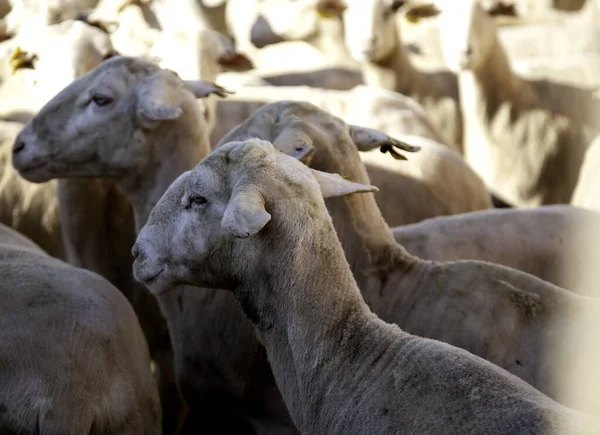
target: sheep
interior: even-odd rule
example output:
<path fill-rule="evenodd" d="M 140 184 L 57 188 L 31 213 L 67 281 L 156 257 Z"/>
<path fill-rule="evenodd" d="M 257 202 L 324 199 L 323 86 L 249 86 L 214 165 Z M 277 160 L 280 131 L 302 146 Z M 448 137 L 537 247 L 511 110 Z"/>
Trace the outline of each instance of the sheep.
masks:
<path fill-rule="evenodd" d="M 343 15 L 345 31 L 345 40 L 352 57 L 360 63 L 365 84 L 394 91 L 416 99 L 425 109 L 443 136 L 446 142 L 460 147 L 462 143 L 462 125 L 456 76 L 448 71 L 427 72 L 417 69 L 412 63 L 401 41 L 400 30 L 395 20 L 395 12 L 405 3 L 401 1 L 377 0 L 349 0 L 347 9 Z"/>
<path fill-rule="evenodd" d="M 598 296 L 598 288 L 585 288 L 585 275 L 578 265 L 583 264 L 582 257 L 597 258 L 594 253 L 600 246 L 600 240 L 596 241 L 600 233 L 600 214 L 568 205 L 550 205 L 529 209 L 493 209 L 427 219 L 419 223 L 392 228 L 394 239 L 411 254 L 422 259 L 440 261 L 453 261 L 465 259 L 481 260 L 503 265 L 529 273 L 558 286 L 592 296 Z"/>
<path fill-rule="evenodd" d="M 116 57 L 110 59 L 62 91 L 39 112 L 23 130 L 15 143 L 13 163 L 25 178 L 38 182 L 43 181 L 37 169 L 29 172 L 26 155 L 36 148 L 38 140 L 50 139 L 60 152 L 45 155 L 56 159 L 47 165 L 44 177 L 61 178 L 59 188 L 65 183 L 81 182 L 77 177 L 109 177 L 115 185 L 115 198 L 121 201 L 117 192 L 124 191 L 133 208 L 124 212 L 111 200 L 99 197 L 94 183 L 87 191 L 84 183 L 68 192 L 61 204 L 68 205 L 70 231 L 64 233 L 77 244 L 74 249 L 82 255 L 91 255 L 93 262 L 107 261 L 100 247 L 87 253 L 89 237 L 85 231 L 88 215 L 98 216 L 103 228 L 117 228 L 117 234 L 99 234 L 97 238 L 109 238 L 120 245 L 106 247 L 118 253 L 131 249 L 130 232 L 134 228 L 122 225 L 123 216 L 132 211 L 137 229 L 146 222 L 147 214 L 173 179 L 192 166 L 210 151 L 201 106 L 185 88 L 184 83 L 198 96 L 222 90 L 205 82 L 181 82 L 174 73 L 159 68 L 156 64 L 138 58 Z M 194 290 L 184 287 L 157 301 L 167 321 L 175 356 L 175 372 L 180 391 L 191 409 L 182 427 L 194 433 L 200 429 L 250 433 L 255 426 L 284 427 L 277 433 L 284 433 L 291 424 L 276 388 L 262 347 L 254 337 L 253 330 L 231 295 L 219 292 L 207 293 L 199 299 Z M 73 109 L 82 94 L 101 98 L 87 110 Z M 131 269 L 131 256 L 125 264 L 115 263 L 115 270 Z M 138 288 L 132 288 L 132 297 L 140 297 Z M 134 137 L 123 148 L 123 137 Z M 139 317 L 148 318 L 152 312 L 142 311 Z M 130 83 L 127 88 L 118 83 Z M 136 104 L 127 104 L 133 98 Z"/>
<path fill-rule="evenodd" d="M 491 208 L 492 204 L 489 193 L 481 180 L 464 161 L 459 154 L 440 143 L 442 139 L 422 108 L 415 101 L 395 93 L 370 87 L 359 86 L 350 91 L 337 91 L 299 87 L 250 87 L 237 89 L 234 97 L 225 101 L 220 101 L 217 106 L 217 124 L 212 136 L 212 143 L 245 119 L 263 104 L 284 99 L 308 101 L 354 124 L 364 125 L 381 131 L 392 137 L 408 139 L 408 134 L 423 147 L 423 153 L 408 162 L 399 162 L 379 152 L 362 153 L 361 157 L 367 164 L 369 175 L 380 189 L 376 196 L 385 219 L 391 227 L 418 222 L 426 218 Z M 449 176 L 454 182 L 447 183 Z M 426 136 L 422 140 L 415 136 Z"/>
<path fill-rule="evenodd" d="M 184 79 L 193 80 L 202 79 L 206 81 L 216 81 L 219 73 L 225 70 L 230 71 L 247 71 L 253 67 L 252 61 L 242 53 L 238 52 L 227 37 L 211 29 L 199 29 L 200 30 L 174 31 L 168 30 L 161 33 L 154 43 L 149 52 L 149 56 L 157 59 L 160 66 L 171 70 Z M 203 105 L 205 109 L 205 117 L 208 123 L 207 130 L 213 131 L 216 121 L 216 111 L 217 99 L 212 96 L 203 99 Z M 178 47 L 178 50 L 173 50 L 173 47 Z"/>
<path fill-rule="evenodd" d="M 0 165 L 0 222 L 5 224 L 25 234 L 52 256 L 62 259 L 67 259 L 62 240 L 55 182 L 38 185 L 30 183 L 20 177 L 10 163 L 11 145 L 24 123 L 59 89 L 101 62 L 103 58 L 110 54 L 112 47 L 105 33 L 84 23 L 75 21 L 65 22 L 42 29 L 39 39 L 29 35 L 20 36 L 8 42 L 8 48 L 23 47 L 22 55 L 28 50 L 28 57 L 34 61 L 27 69 L 22 59 L 15 59 L 15 75 L 9 75 L 0 88 L 0 117 L 12 122 L 1 122 Z"/>
<path fill-rule="evenodd" d="M 323 56 L 328 65 L 356 67 L 356 63 L 344 44 L 344 31 L 343 24 L 338 15 L 344 10 L 344 6 L 334 1 L 295 0 L 257 0 L 256 5 L 258 12 L 265 22 L 266 28 L 285 41 L 304 41 L 316 48 Z M 253 42 L 261 36 L 253 34 Z"/>
<path fill-rule="evenodd" d="M 558 375 L 575 378 L 568 382 L 582 382 L 574 365 L 563 364 L 556 355 L 573 355 L 580 347 L 570 335 L 581 323 L 587 328 L 590 346 L 598 340 L 592 318 L 598 318 L 599 300 L 569 292 L 523 272 L 490 263 L 469 260 L 441 263 L 422 260 L 411 255 L 396 241 L 377 208 L 373 194 L 347 196 L 344 200 L 328 200 L 327 205 L 359 287 L 366 301 L 374 312 L 385 321 L 395 323 L 409 333 L 446 342 L 486 359 L 520 377 L 544 393 L 569 406 L 585 406 L 561 396 Z M 283 101 L 263 107 L 250 118 L 223 138 L 216 148 L 231 142 L 257 138 L 271 142 L 286 154 L 297 137 L 312 146 L 313 151 L 304 161 L 314 169 L 340 174 L 360 184 L 369 184 L 369 179 L 357 151 L 363 146 L 391 146 L 402 149 L 412 149 L 398 142 L 391 143 L 386 136 L 372 130 L 350 125 L 306 102 Z M 586 388 L 600 379 L 585 378 Z M 506 319 L 502 323 L 491 319 Z"/>
<path fill-rule="evenodd" d="M 464 153 L 466 160 L 479 174 L 493 193 L 503 201 L 519 207 L 532 207 L 544 204 L 569 203 L 575 186 L 585 150 L 598 130 L 597 121 L 593 119 L 599 111 L 586 90 L 549 82 L 522 79 L 512 72 L 506 54 L 498 40 L 494 24 L 476 0 L 465 2 L 468 13 L 440 0 L 436 3 L 442 12 L 439 21 L 442 46 L 448 67 L 458 74 L 465 134 Z"/>
<path fill-rule="evenodd" d="M 25 33 L 30 32 L 37 33 L 38 28 L 60 23 L 60 22 L 75 19 L 79 11 L 89 9 L 95 7 L 99 0 L 72 0 L 62 1 L 40 0 L 36 1 L 22 0 L 11 0 L 11 9 L 4 18 L 6 29 L 9 33 L 15 33 L 20 32 Z"/>
<path fill-rule="evenodd" d="M 152 46 L 162 32 L 157 28 L 158 24 L 157 19 L 153 15 L 148 4 L 108 0 L 101 0 L 95 9 L 81 14 L 78 18 L 92 25 L 99 27 L 107 32 L 115 49 L 122 55 L 133 56 L 147 56 Z"/>
<path fill-rule="evenodd" d="M 160 435 L 161 412 L 157 389 L 152 374 L 148 347 L 132 308 L 119 291 L 96 273 L 73 267 L 48 255 L 33 242 L 17 232 L 0 224 L 0 297 L 2 304 L 0 315 L 0 400 L 2 411 L 0 415 L 0 432 L 7 434 L 42 433 L 46 434 L 103 433 L 128 435 L 133 434 Z"/>
<path fill-rule="evenodd" d="M 20 177 L 11 164 L 12 145 L 19 132 L 23 128 L 23 124 L 15 122 L 0 122 L 0 222 L 18 231 L 31 239 L 45 251 L 54 257 L 65 259 L 65 252 L 62 240 L 56 192 L 56 182 L 37 184 L 30 183 Z"/>
<path fill-rule="evenodd" d="M 0 88 L 0 118 L 10 121 L 25 122 L 60 89 L 96 66 L 113 53 L 113 47 L 107 34 L 99 29 L 80 21 L 67 20 L 61 23 L 40 29 L 34 34 L 26 34 L 20 35 L 6 42 L 7 54 L 18 50 L 27 57 L 23 59 L 16 59 L 12 66 L 14 74 L 7 72 L 3 75 L 5 79 Z"/>
<path fill-rule="evenodd" d="M 598 170 L 600 159 L 600 135 L 592 143 L 586 152 L 585 155 L 571 203 L 576 206 L 587 208 L 594 210 L 600 211 L 600 192 L 598 188 L 598 183 L 600 180 L 598 176 Z"/>
<path fill-rule="evenodd" d="M 152 211 L 133 248 L 135 277 L 157 295 L 165 294 L 181 282 L 229 290 L 240 303 L 266 349 L 277 383 L 300 433 L 321 434 L 354 434 L 509 433 L 514 434 L 593 433 L 599 429 L 597 420 L 560 405 L 511 374 L 467 352 L 438 341 L 418 337 L 378 318 L 361 296 L 322 199 L 375 191 L 374 187 L 347 181 L 341 177 L 308 169 L 295 159 L 278 152 L 269 142 L 253 139 L 243 142 L 233 142 L 216 149 L 194 168 L 177 178 Z"/>

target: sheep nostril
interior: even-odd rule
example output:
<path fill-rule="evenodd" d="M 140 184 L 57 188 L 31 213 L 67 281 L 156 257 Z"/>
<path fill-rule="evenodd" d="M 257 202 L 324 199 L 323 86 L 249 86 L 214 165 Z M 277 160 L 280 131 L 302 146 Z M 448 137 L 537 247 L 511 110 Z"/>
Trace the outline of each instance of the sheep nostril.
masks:
<path fill-rule="evenodd" d="M 13 147 L 13 153 L 15 153 L 15 154 L 20 152 L 24 149 L 26 145 L 24 141 L 23 140 L 19 140 L 17 141 L 16 141 Z"/>
<path fill-rule="evenodd" d="M 134 245 L 131 252 L 135 260 L 139 255 L 140 252 L 139 249 L 138 245 Z"/>

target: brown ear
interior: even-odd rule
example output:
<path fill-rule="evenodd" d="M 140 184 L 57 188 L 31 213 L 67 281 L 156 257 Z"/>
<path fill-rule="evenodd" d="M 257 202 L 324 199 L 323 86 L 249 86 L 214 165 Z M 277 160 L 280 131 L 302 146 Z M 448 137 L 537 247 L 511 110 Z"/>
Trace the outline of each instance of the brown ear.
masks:
<path fill-rule="evenodd" d="M 222 66 L 225 71 L 233 71 L 242 72 L 254 69 L 254 65 L 252 61 L 243 53 L 234 52 L 222 55 L 217 61 L 220 66 Z"/>
<path fill-rule="evenodd" d="M 405 19 L 412 23 L 417 23 L 420 19 L 425 18 L 433 17 L 439 15 L 442 11 L 433 3 L 428 3 L 424 4 L 411 6 L 409 5 L 407 10 L 405 14 Z"/>
<path fill-rule="evenodd" d="M 324 18 L 329 18 L 339 16 L 341 16 L 347 8 L 347 6 L 343 0 L 319 0 L 316 5 L 316 10 L 319 15 Z"/>
<path fill-rule="evenodd" d="M 514 3 L 505 3 L 501 0 L 497 0 L 499 1 L 494 2 L 490 7 L 486 8 L 486 12 L 491 16 L 502 16 L 517 17 L 519 16 L 516 7 Z"/>

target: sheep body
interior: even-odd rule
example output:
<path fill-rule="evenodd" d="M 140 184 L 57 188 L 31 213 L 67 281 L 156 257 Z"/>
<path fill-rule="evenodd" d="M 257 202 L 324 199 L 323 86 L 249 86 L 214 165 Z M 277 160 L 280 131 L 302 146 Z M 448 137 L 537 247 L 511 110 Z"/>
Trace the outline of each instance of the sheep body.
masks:
<path fill-rule="evenodd" d="M 444 5 L 440 23 L 443 49 L 451 69 L 458 71 L 465 136 L 464 153 L 466 159 L 496 195 L 509 204 L 523 207 L 570 202 L 584 154 L 598 126 L 594 117 L 598 109 L 584 90 L 545 81 L 527 81 L 515 75 L 511 70 L 506 54 L 498 40 L 494 24 L 476 1 L 472 0 L 469 5 L 471 13 L 461 15 L 464 39 L 456 38 L 454 34 L 457 18 L 449 4 Z"/>
<path fill-rule="evenodd" d="M 67 208 L 69 230 L 65 232 L 76 255 L 91 268 L 101 267 L 123 282 L 123 289 L 136 304 L 140 317 L 155 345 L 156 358 L 168 350 L 160 346 L 164 331 L 153 312 L 147 292 L 129 282 L 123 272 L 131 269 L 131 257 L 120 256 L 130 250 L 135 229 L 145 222 L 147 214 L 173 179 L 208 153 L 208 130 L 201 103 L 195 98 L 205 96 L 207 90 L 222 93 L 222 88 L 200 81 L 184 82 L 174 74 L 150 62 L 138 58 L 119 57 L 109 60 L 59 93 L 21 133 L 21 139 L 27 144 L 22 153 L 15 153 L 13 160 L 24 176 L 40 181 L 41 172 L 27 172 L 27 153 L 36 153 L 36 146 L 50 136 L 54 138 L 50 147 L 56 145 L 65 151 L 50 160 L 43 177 L 61 177 L 59 186 L 65 195 L 61 202 Z M 190 410 L 181 430 L 194 433 L 200 429 L 211 430 L 251 431 L 253 427 L 276 428 L 282 433 L 293 429 L 275 386 L 262 349 L 231 295 L 208 291 L 199 298 L 189 286 L 183 286 L 157 300 L 166 319 L 175 356 L 173 363 L 179 388 Z M 115 104 L 108 116 L 95 116 L 96 112 L 73 111 L 74 102 L 82 93 L 93 92 L 97 89 L 113 89 L 111 96 L 116 101 L 136 99 L 137 105 Z M 88 236 L 84 222 L 89 212 L 97 218 L 99 227 L 112 230 Z M 79 129 L 66 128 L 57 130 L 58 118 L 70 125 L 86 126 Z M 91 251 L 85 242 L 90 236 L 102 244 Z M 79 154 L 95 156 L 83 162 L 73 163 Z M 82 177 L 103 177 L 91 183 L 76 179 Z M 122 137 L 133 137 L 132 141 L 123 147 Z M 102 258 L 104 251 L 109 253 L 110 262 Z M 62 165 L 62 159 L 67 159 L 72 164 Z M 119 87 L 118 83 L 128 83 L 128 87 Z"/>
<path fill-rule="evenodd" d="M 407 334 L 394 325 L 386 324 L 370 311 L 358 290 L 322 198 L 371 191 L 372 187 L 349 182 L 325 173 L 311 173 L 297 161 L 280 153 L 267 141 L 253 140 L 225 144 L 173 183 L 153 210 L 134 247 L 134 275 L 157 295 L 182 282 L 215 287 L 220 283 L 228 283 L 265 345 L 276 379 L 300 433 L 323 434 L 405 433 L 421 434 L 440 433 L 593 433 L 599 426 L 596 420 L 557 404 L 527 384 L 486 361 L 449 345 Z M 206 213 L 186 213 L 180 206 L 182 198 L 197 198 L 199 194 L 208 195 L 218 211 L 206 208 Z M 189 233 L 196 235 L 192 241 L 180 235 Z"/>
<path fill-rule="evenodd" d="M 578 370 L 561 359 L 562 355 L 576 355 L 583 345 L 575 338 L 580 331 L 587 331 L 586 346 L 592 346 L 598 339 L 595 322 L 600 306 L 597 299 L 578 295 L 517 270 L 486 262 L 465 260 L 442 263 L 421 260 L 411 255 L 395 241 L 375 203 L 373 193 L 327 199 L 327 205 L 364 300 L 383 321 L 395 323 L 409 333 L 442 341 L 467 350 L 517 375 L 544 393 L 569 406 L 587 407 L 596 405 L 579 403 L 576 398 L 563 396 L 562 387 L 569 384 L 587 388 L 600 383 L 600 378 L 592 374 L 585 378 L 578 377 Z M 388 145 L 385 138 L 356 126 L 351 126 L 306 102 L 283 101 L 263 107 L 249 119 L 222 139 L 219 145 L 256 138 L 270 141 L 280 150 L 286 152 L 283 138 L 304 135 L 311 140 L 315 151 L 304 161 L 313 168 L 342 175 L 360 184 L 368 184 L 368 177 L 357 151 L 364 143 Z M 289 123 L 273 121 L 289 119 Z"/>
<path fill-rule="evenodd" d="M 421 222 L 392 229 L 394 237 L 409 253 L 423 259 L 443 262 L 469 259 L 487 261 L 523 271 L 564 288 L 583 293 L 582 272 L 576 265 L 580 263 L 580 257 L 593 256 L 592 252 L 599 243 L 590 242 L 600 236 L 600 214 L 566 205 L 554 205 L 528 209 L 494 209 L 428 219 Z M 595 288 L 591 295 L 596 295 Z"/>
<path fill-rule="evenodd" d="M 3 308 L 0 318 L 2 349 L 0 353 L 0 396 L 3 406 L 0 429 L 4 433 L 88 433 L 93 430 L 105 433 L 124 434 L 160 434 L 161 413 L 156 386 L 152 376 L 147 345 L 134 312 L 118 291 L 97 274 L 70 266 L 49 256 L 33 243 L 5 226 L 0 225 L 0 292 Z"/>

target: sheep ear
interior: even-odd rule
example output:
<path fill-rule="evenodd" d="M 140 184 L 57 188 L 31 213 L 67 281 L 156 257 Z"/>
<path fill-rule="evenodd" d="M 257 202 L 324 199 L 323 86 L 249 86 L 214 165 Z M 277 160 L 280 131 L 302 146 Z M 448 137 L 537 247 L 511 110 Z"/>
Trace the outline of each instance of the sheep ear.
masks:
<path fill-rule="evenodd" d="M 246 55 L 242 53 L 235 52 L 233 53 L 228 53 L 220 57 L 217 62 L 224 70 L 228 71 L 232 71 L 241 72 L 248 71 L 254 69 L 254 64 Z"/>
<path fill-rule="evenodd" d="M 497 16 L 519 17 L 515 3 L 505 3 L 502 1 L 498 1 L 490 5 L 486 8 L 486 12 L 492 17 Z"/>
<path fill-rule="evenodd" d="M 253 235 L 259 232 L 270 220 L 271 216 L 265 209 L 264 199 L 260 193 L 252 189 L 245 189 L 239 191 L 232 196 L 223 216 L 221 226 L 237 238 L 245 238 Z"/>
<path fill-rule="evenodd" d="M 409 5 L 407 11 L 406 9 L 405 18 L 406 20 L 412 23 L 418 23 L 422 18 L 426 18 L 433 17 L 439 15 L 441 11 L 437 5 L 433 3 L 426 3 L 424 4 L 419 4 L 411 6 Z"/>
<path fill-rule="evenodd" d="M 138 106 L 137 110 L 138 118 L 143 127 L 150 129 L 156 128 L 162 121 L 173 120 L 179 118 L 183 112 L 182 108 L 168 104 L 162 99 L 160 95 L 152 95 L 156 93 L 151 92 L 141 97 L 138 102 Z"/>
<path fill-rule="evenodd" d="M 343 0 L 319 0 L 316 5 L 316 10 L 319 15 L 324 18 L 329 18 L 339 16 L 347 9 L 347 6 Z"/>
<path fill-rule="evenodd" d="M 404 141 L 400 141 L 389 136 L 382 132 L 369 128 L 349 125 L 350 135 L 358 150 L 364 152 L 379 148 L 383 153 L 388 152 L 397 160 L 408 160 L 405 156 L 396 152 L 394 148 L 410 152 L 416 152 L 420 150 L 419 146 L 410 145 Z"/>
<path fill-rule="evenodd" d="M 185 80 L 184 83 L 185 87 L 197 97 L 195 98 L 203 98 L 208 96 L 211 94 L 215 94 L 225 98 L 229 94 L 233 94 L 234 92 L 226 89 L 214 83 L 202 80 Z"/>
<path fill-rule="evenodd" d="M 311 169 L 312 174 L 320 186 L 323 198 L 337 197 L 355 193 L 376 192 L 380 190 L 375 186 L 356 183 L 345 179 L 338 174 L 334 174 Z"/>

